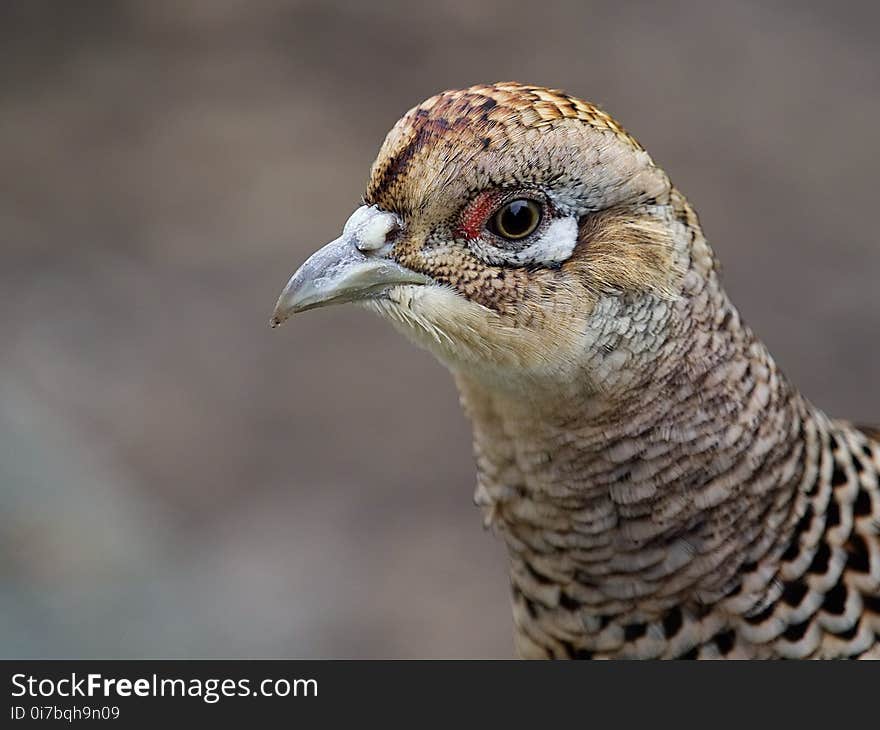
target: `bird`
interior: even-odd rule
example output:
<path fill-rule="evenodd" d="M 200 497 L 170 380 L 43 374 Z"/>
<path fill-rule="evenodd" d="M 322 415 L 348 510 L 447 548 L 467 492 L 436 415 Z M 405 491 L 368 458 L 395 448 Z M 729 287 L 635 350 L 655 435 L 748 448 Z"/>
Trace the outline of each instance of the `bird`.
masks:
<path fill-rule="evenodd" d="M 604 110 L 562 91 L 506 81 L 441 92 L 409 110 L 389 131 L 373 164 L 363 199 L 336 239 L 313 254 L 292 276 L 278 299 L 270 324 L 276 327 L 295 313 L 346 301 L 375 312 L 449 368 L 472 428 L 477 477 L 474 500 L 508 549 L 515 652 L 526 659 L 880 659 L 880 430 L 829 417 L 800 394 L 741 316 L 722 286 L 719 265 L 692 206 L 637 140 Z"/>

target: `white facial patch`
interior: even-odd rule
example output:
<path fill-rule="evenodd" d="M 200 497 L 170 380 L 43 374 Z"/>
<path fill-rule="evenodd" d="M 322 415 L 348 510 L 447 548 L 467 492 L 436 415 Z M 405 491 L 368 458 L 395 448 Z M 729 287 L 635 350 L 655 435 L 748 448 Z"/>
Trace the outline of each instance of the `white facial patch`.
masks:
<path fill-rule="evenodd" d="M 571 216 L 554 220 L 537 240 L 521 250 L 514 252 L 508 252 L 507 258 L 521 264 L 561 263 L 570 257 L 578 241 L 578 228 L 576 219 Z"/>
<path fill-rule="evenodd" d="M 384 247 L 387 242 L 388 234 L 400 227 L 396 214 L 379 210 L 376 206 L 360 206 L 350 217 L 343 228 L 343 235 L 353 237 L 357 248 L 361 251 L 376 251 Z"/>

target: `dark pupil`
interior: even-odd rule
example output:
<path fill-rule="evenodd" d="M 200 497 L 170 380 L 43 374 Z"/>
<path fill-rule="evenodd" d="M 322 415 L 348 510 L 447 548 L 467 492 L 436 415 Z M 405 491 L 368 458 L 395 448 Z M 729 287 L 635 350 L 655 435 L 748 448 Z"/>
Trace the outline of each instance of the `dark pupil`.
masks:
<path fill-rule="evenodd" d="M 506 234 L 514 237 L 523 235 L 530 229 L 533 224 L 534 218 L 534 212 L 530 204 L 525 201 L 514 201 L 506 206 L 502 213 L 501 224 L 502 231 Z"/>

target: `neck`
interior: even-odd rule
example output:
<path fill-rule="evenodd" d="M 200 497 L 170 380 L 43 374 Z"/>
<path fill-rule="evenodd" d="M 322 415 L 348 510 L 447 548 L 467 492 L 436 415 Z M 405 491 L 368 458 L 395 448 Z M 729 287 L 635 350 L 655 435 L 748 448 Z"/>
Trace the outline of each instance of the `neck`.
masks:
<path fill-rule="evenodd" d="M 500 531 L 509 547 L 516 621 L 527 655 L 529 625 L 537 616 L 577 605 L 577 615 L 595 617 L 597 632 L 612 617 L 653 621 L 673 605 L 712 604 L 742 589 L 743 574 L 750 577 L 744 611 L 762 601 L 773 569 L 755 571 L 752 566 L 778 561 L 795 527 L 799 487 L 809 472 L 825 422 L 787 383 L 763 345 L 753 336 L 719 286 L 713 270 L 695 276 L 692 268 L 685 277 L 685 294 L 671 307 L 668 335 L 655 362 L 640 370 L 646 374 L 622 388 L 598 388 L 592 378 L 526 391 L 494 386 L 462 372 L 455 374 L 463 404 L 473 424 L 478 476 L 476 498 L 488 523 Z M 590 634 L 589 619 L 578 630 Z"/>

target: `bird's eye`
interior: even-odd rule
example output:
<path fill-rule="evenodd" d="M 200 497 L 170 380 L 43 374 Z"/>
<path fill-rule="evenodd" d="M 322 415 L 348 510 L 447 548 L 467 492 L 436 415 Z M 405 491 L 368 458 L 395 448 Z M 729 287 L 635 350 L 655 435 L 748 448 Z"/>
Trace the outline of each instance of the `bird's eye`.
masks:
<path fill-rule="evenodd" d="M 533 233 L 541 222 L 541 208 L 537 202 L 527 199 L 518 199 L 507 203 L 496 212 L 489 220 L 488 228 L 493 233 L 509 240 L 519 240 Z"/>

